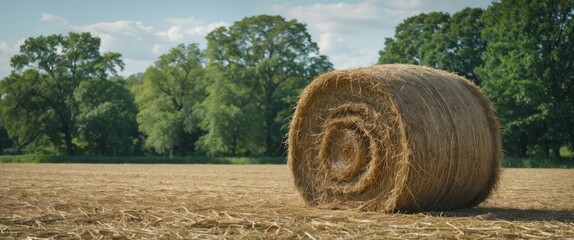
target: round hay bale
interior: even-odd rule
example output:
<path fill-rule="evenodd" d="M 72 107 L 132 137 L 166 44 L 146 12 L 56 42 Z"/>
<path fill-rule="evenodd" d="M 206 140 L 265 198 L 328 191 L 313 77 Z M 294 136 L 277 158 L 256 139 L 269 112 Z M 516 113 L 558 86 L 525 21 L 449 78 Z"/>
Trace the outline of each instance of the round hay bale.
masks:
<path fill-rule="evenodd" d="M 476 206 L 487 198 L 497 184 L 502 154 L 499 124 L 490 102 L 473 83 L 452 73 L 421 66 L 398 64 L 391 64 L 329 72 L 318 77 L 306 87 L 299 100 L 291 122 L 288 137 L 288 163 L 292 171 L 296 187 L 309 205 L 333 208 L 356 208 L 389 212 L 412 212 L 438 210 L 447 210 Z"/>

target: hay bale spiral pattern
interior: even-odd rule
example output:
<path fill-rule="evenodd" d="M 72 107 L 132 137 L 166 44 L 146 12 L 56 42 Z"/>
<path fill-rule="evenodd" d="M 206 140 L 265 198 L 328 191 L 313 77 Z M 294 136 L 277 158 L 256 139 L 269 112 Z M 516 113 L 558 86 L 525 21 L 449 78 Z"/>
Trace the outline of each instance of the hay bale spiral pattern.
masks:
<path fill-rule="evenodd" d="M 490 102 L 473 83 L 457 75 L 427 67 L 398 64 L 391 64 L 329 72 L 318 77 L 304 90 L 298 103 L 291 123 L 288 138 L 288 163 L 293 173 L 296 187 L 309 205 L 333 208 L 356 208 L 389 212 L 412 212 L 434 210 L 446 210 L 475 206 L 487 198 L 497 183 L 502 155 L 499 125 Z"/>

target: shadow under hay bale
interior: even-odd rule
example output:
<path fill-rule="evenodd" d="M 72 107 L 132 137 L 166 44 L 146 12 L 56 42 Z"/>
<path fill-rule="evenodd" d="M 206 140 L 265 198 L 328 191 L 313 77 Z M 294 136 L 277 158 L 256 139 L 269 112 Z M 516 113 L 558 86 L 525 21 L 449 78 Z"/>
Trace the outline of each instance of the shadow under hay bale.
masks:
<path fill-rule="evenodd" d="M 288 163 L 293 173 L 296 186 L 308 205 L 337 208 L 355 208 L 388 212 L 412 212 L 438 210 L 447 210 L 476 206 L 487 198 L 497 184 L 502 156 L 500 131 L 498 122 L 490 102 L 473 83 L 457 75 L 427 67 L 399 64 L 391 64 L 329 72 L 317 77 L 304 91 L 297 105 L 290 127 L 288 139 Z"/>

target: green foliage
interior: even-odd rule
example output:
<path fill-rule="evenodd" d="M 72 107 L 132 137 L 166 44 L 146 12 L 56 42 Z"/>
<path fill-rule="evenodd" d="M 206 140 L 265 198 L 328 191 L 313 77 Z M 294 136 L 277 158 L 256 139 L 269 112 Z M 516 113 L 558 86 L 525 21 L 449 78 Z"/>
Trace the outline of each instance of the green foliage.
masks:
<path fill-rule="evenodd" d="M 99 53 L 100 39 L 87 33 L 70 33 L 66 36 L 59 35 L 41 36 L 27 39 L 11 60 L 12 74 L 0 81 L 0 154 L 18 153 L 116 156 L 142 153 L 143 146 L 151 153 L 175 155 L 204 154 L 211 156 L 273 156 L 283 153 L 287 122 L 300 91 L 318 74 L 332 69 L 332 65 L 311 39 L 304 24 L 277 16 L 260 15 L 242 19 L 231 26 L 218 28 L 207 35 L 208 48 L 202 53 L 197 44 L 179 45 L 160 57 L 145 73 L 135 74 L 124 80 L 116 75 L 124 66 L 119 53 Z M 379 52 L 379 63 L 407 63 L 425 65 L 458 73 L 478 83 L 495 104 L 503 128 L 505 153 L 521 159 L 508 158 L 504 166 L 570 166 L 568 160 L 549 162 L 549 154 L 570 159 L 574 148 L 574 46 L 574 0 L 535 1 L 503 0 L 494 2 L 487 10 L 467 8 L 451 16 L 440 12 L 423 13 L 409 18 L 397 26 L 395 36 L 385 39 L 385 48 Z M 117 161 L 107 158 L 62 157 L 61 161 Z M 163 156 L 155 160 L 138 159 L 145 162 L 162 162 Z M 254 162 L 247 158 L 230 162 Z M 527 154 L 541 158 L 526 158 Z"/>
<path fill-rule="evenodd" d="M 385 38 L 385 48 L 379 52 L 379 63 L 403 63 L 420 65 L 429 61 L 425 59 L 425 53 L 429 50 L 432 39 L 437 33 L 441 31 L 449 19 L 449 15 L 445 13 L 435 12 L 430 13 L 423 13 L 406 19 L 396 27 L 394 38 Z"/>
<path fill-rule="evenodd" d="M 466 8 L 451 16 L 441 30 L 432 35 L 431 39 L 426 48 L 428 50 L 423 53 L 423 60 L 422 64 L 445 70 L 454 72 L 465 77 L 470 80 L 472 80 L 477 84 L 481 84 L 473 69 L 483 65 L 482 54 L 485 51 L 486 45 L 481 36 L 481 32 L 485 25 L 480 20 L 483 10 L 479 8 Z"/>
<path fill-rule="evenodd" d="M 287 159 L 280 157 L 179 157 L 157 156 L 118 157 L 92 156 L 64 156 L 42 155 L 20 155 L 16 156 L 0 156 L 0 163 L 81 163 L 126 164 L 285 164 Z"/>
<path fill-rule="evenodd" d="M 79 100 L 83 98 L 76 93 L 82 84 L 93 81 L 107 81 L 108 77 L 116 75 L 116 71 L 124 66 L 118 53 L 111 53 L 99 54 L 100 39 L 92 36 L 88 33 L 72 33 L 67 36 L 57 35 L 43 36 L 27 39 L 21 47 L 20 52 L 11 58 L 11 65 L 14 69 L 12 74 L 0 82 L 0 115 L 3 125 L 12 139 L 19 145 L 25 146 L 29 149 L 46 152 L 74 154 L 78 146 L 73 142 L 79 139 L 78 124 L 78 116 L 83 114 Z M 90 142 L 92 139 L 83 139 Z"/>
<path fill-rule="evenodd" d="M 478 8 L 466 8 L 461 11 L 456 13 L 451 17 L 447 14 L 438 12 L 424 13 L 408 18 L 403 22 L 397 26 L 394 38 L 385 38 L 385 48 L 379 52 L 379 63 L 405 63 L 430 66 L 436 68 L 454 72 L 467 78 L 479 83 L 478 79 L 474 71 L 476 67 L 482 66 L 483 62 L 481 58 L 485 48 L 485 44 L 481 37 L 481 31 L 484 25 L 479 21 L 483 10 Z"/>
<path fill-rule="evenodd" d="M 134 102 L 133 96 L 126 87 L 122 79 L 106 80 L 95 79 L 89 82 L 82 82 L 75 92 L 75 96 L 79 104 L 78 125 L 78 144 L 84 147 L 86 153 L 94 155 L 126 155 L 134 152 L 134 142 L 136 141 L 138 132 L 136 119 L 137 109 Z"/>
<path fill-rule="evenodd" d="M 202 104 L 198 112 L 198 116 L 202 119 L 200 125 L 207 133 L 199 139 L 198 146 L 201 150 L 206 152 L 209 156 L 220 155 L 229 155 L 233 156 L 250 155 L 257 155 L 263 153 L 264 147 L 261 143 L 264 138 L 263 120 L 261 115 L 258 111 L 255 92 L 250 89 L 241 78 L 237 78 L 238 74 L 232 74 L 233 67 L 226 70 L 218 69 L 216 65 L 212 65 L 209 70 L 209 80 L 211 83 L 207 90 L 208 96 Z"/>
<path fill-rule="evenodd" d="M 98 156 L 65 156 L 43 155 L 4 155 L 0 157 L 0 164 L 13 163 L 87 163 L 110 164 L 286 164 L 286 159 L 282 157 L 190 157 L 147 156 L 118 157 Z M 538 157 L 520 158 L 510 157 L 504 159 L 502 163 L 504 168 L 574 168 L 574 158 L 560 160 L 549 158 Z"/>
<path fill-rule="evenodd" d="M 168 53 L 161 56 L 155 64 L 147 69 L 143 77 L 143 82 L 139 83 L 132 77 L 132 90 L 136 94 L 136 102 L 139 108 L 137 119 L 140 130 L 146 135 L 145 146 L 153 149 L 159 153 L 169 152 L 171 156 L 178 147 L 180 157 L 184 154 L 186 150 L 193 150 L 193 146 L 190 142 L 191 136 L 197 129 L 198 121 L 193 116 L 194 109 L 204 98 L 205 92 L 202 80 L 204 73 L 204 55 L 199 49 L 197 44 L 184 45 L 180 44 Z"/>
<path fill-rule="evenodd" d="M 44 159 L 51 157 L 54 155 L 47 156 L 49 155 L 38 155 L 30 154 L 28 155 L 0 155 L 0 162 L 1 164 L 8 163 L 41 163 L 43 158 Z"/>
<path fill-rule="evenodd" d="M 287 100 L 299 95 L 300 90 L 317 74 L 332 69 L 332 65 L 325 56 L 319 54 L 317 44 L 311 40 L 311 36 L 307 33 L 306 26 L 294 20 L 287 21 L 279 16 L 260 15 L 253 17 L 245 18 L 228 28 L 220 27 L 207 35 L 208 46 L 206 51 L 209 59 L 208 66 L 212 81 L 209 92 L 209 96 L 203 104 L 204 129 L 209 132 L 202 139 L 202 147 L 212 154 L 261 154 L 260 143 L 264 143 L 264 154 L 269 155 L 276 155 L 283 146 L 284 126 L 291 103 Z"/>
<path fill-rule="evenodd" d="M 552 149 L 556 154 L 562 146 L 567 145 L 572 149 L 574 142 L 574 75 L 574 51 L 572 39 L 574 39 L 574 1 L 522 1 L 508 0 L 494 3 L 485 13 L 482 19 L 485 25 L 483 36 L 488 43 L 484 56 L 485 66 L 476 70 L 483 81 L 483 89 L 495 104 L 504 129 L 505 151 L 512 155 L 526 156 L 527 152 L 536 151 L 547 157 Z"/>
<path fill-rule="evenodd" d="M 509 157 L 504 159 L 502 163 L 503 167 L 510 168 L 574 168 L 574 159 L 572 158 L 568 159 L 564 159 L 548 158 L 532 156 L 532 157 L 523 158 L 515 157 Z"/>
<path fill-rule="evenodd" d="M 499 2 L 495 2 L 486 10 L 468 8 L 456 13 L 451 17 L 443 13 L 423 13 L 407 19 L 397 26 L 395 37 L 386 39 L 384 48 L 380 53 L 379 63 L 407 63 L 425 65 L 458 73 L 479 84 L 495 105 L 503 127 L 505 151 L 509 154 L 524 157 L 528 154 L 541 154 L 546 157 L 552 152 L 559 158 L 559 148 L 564 146 L 574 149 L 574 95 L 574 53 L 572 40 L 574 36 L 573 26 L 574 2 L 570 0 L 546 1 L 533 2 L 516 0 L 506 0 Z"/>
<path fill-rule="evenodd" d="M 560 148 L 559 151 L 560 156 L 567 158 L 569 158 L 574 159 L 574 150 L 571 151 L 567 146 L 564 146 Z"/>

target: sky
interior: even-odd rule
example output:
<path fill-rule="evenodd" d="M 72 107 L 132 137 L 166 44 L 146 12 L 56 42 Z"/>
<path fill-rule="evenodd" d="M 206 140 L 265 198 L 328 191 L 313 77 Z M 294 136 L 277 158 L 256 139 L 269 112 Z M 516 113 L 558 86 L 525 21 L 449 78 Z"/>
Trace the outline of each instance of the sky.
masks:
<path fill-rule="evenodd" d="M 453 14 L 467 7 L 487 8 L 491 4 L 491 0 L 347 0 L 336 1 L 316 0 L 295 0 L 291 1 L 271 0 L 163 0 L 159 1 L 143 0 L 132 1 L 122 0 L 104 0 L 92 1 L 70 0 L 1 0 L 0 5 L 0 80 L 11 73 L 10 58 L 19 52 L 20 45 L 28 38 L 56 34 L 66 35 L 70 32 L 90 32 L 101 39 L 100 52 L 120 52 L 126 68 L 119 74 L 125 76 L 144 71 L 161 56 L 180 43 L 198 43 L 201 49 L 206 49 L 205 35 L 219 26 L 230 26 L 244 18 L 263 14 L 283 16 L 287 20 L 295 19 L 299 22 L 306 24 L 307 30 L 320 48 L 320 53 L 328 56 L 336 69 L 374 65 L 378 59 L 378 52 L 384 48 L 384 39 L 394 36 L 395 27 L 406 18 L 422 13 L 437 11 Z"/>

